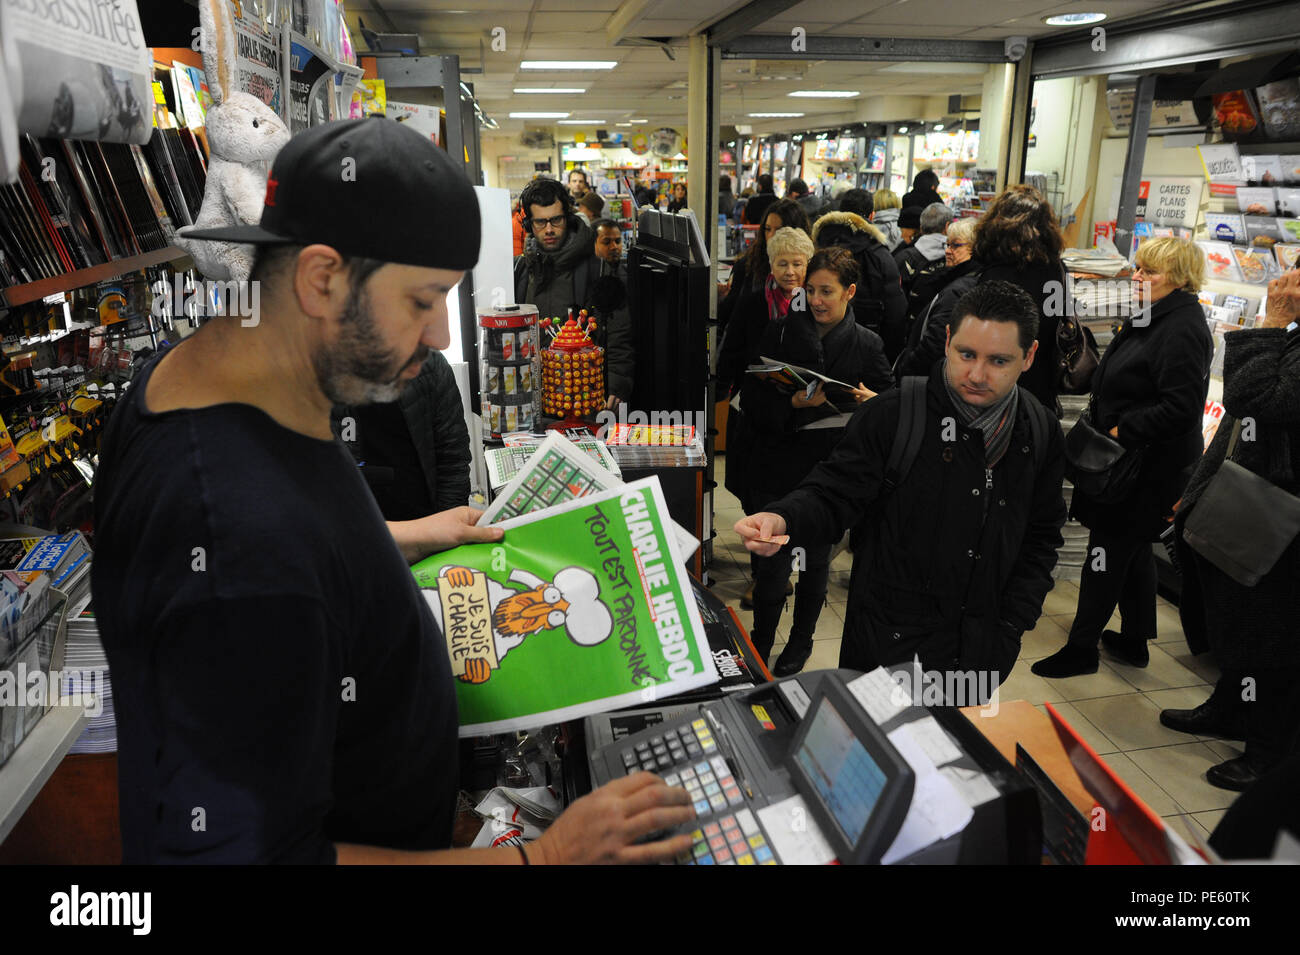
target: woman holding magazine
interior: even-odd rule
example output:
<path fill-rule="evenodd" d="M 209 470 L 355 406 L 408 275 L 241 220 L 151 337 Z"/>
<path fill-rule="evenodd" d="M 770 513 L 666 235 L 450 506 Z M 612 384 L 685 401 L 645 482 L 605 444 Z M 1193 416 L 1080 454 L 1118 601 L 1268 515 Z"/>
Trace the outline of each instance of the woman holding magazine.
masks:
<path fill-rule="evenodd" d="M 861 274 L 851 252 L 834 246 L 814 253 L 808 263 L 803 303 L 796 297 L 786 315 L 767 324 L 757 352 L 765 358 L 817 373 L 833 383 L 795 371 L 816 387 L 790 386 L 786 375 L 747 375 L 741 390 L 741 407 L 755 434 L 747 474 L 751 500 L 759 510 L 794 489 L 817 464 L 828 457 L 854 408 L 895 384 L 880 336 L 856 323 L 850 306 Z M 814 630 L 826 595 L 831 545 L 803 548 L 789 642 L 774 665 L 774 676 L 786 676 L 800 672 L 812 651 Z M 765 661 L 771 651 L 796 555 L 788 544 L 771 557 L 755 557 L 754 619 L 751 636 L 754 647 Z"/>

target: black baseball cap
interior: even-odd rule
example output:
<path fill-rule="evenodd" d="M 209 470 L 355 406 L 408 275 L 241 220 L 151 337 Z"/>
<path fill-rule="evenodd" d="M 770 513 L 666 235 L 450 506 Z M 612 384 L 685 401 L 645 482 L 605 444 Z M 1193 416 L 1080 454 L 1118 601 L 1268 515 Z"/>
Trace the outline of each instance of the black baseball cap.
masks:
<path fill-rule="evenodd" d="M 267 183 L 265 203 L 260 224 L 180 232 L 183 238 L 258 245 L 325 244 L 344 254 L 398 264 L 453 270 L 469 270 L 477 264 L 482 226 L 477 197 L 461 166 L 428 138 L 401 124 L 382 117 L 335 121 L 308 128 L 292 137 L 276 156 Z"/>

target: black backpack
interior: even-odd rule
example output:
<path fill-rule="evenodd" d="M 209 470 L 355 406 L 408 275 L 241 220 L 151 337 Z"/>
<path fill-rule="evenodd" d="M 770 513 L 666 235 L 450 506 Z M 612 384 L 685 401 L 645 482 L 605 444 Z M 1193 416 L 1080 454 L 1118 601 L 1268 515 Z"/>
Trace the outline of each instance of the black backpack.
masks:
<path fill-rule="evenodd" d="M 886 247 L 878 245 L 862 251 L 854 256 L 862 271 L 858 289 L 852 304 L 856 322 L 880 334 L 885 310 L 884 302 L 887 279 L 876 254 L 877 249 Z"/>
<path fill-rule="evenodd" d="M 940 258 L 937 262 L 929 263 L 914 275 L 911 287 L 907 294 L 907 313 L 909 318 L 916 319 L 923 314 L 927 305 L 933 300 L 946 284 L 946 275 L 948 268 L 944 260 Z"/>

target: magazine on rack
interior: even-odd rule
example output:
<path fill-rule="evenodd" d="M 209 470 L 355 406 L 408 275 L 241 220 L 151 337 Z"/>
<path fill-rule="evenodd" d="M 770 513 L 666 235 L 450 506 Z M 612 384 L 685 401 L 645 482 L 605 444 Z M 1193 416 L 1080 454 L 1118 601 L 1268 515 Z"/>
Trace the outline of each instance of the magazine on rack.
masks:
<path fill-rule="evenodd" d="M 456 683 L 462 737 L 520 730 L 661 699 L 717 682 L 717 671 L 687 572 L 676 556 L 673 527 L 658 479 L 653 477 L 569 500 L 561 505 L 501 523 L 506 535 L 500 542 L 467 545 L 429 557 L 411 569 L 445 638 Z"/>
<path fill-rule="evenodd" d="M 152 129 L 152 57 L 144 38 L 136 0 L 117 0 L 113 3 L 81 4 L 74 14 L 65 4 L 0 4 L 0 37 L 4 37 L 4 55 L 9 91 L 17 117 L 18 131 L 40 136 L 146 144 Z"/>
<path fill-rule="evenodd" d="M 235 16 L 233 24 L 237 42 L 236 75 L 235 81 L 239 90 L 249 93 L 279 114 L 282 94 L 281 49 L 278 41 L 265 31 L 261 18 L 257 16 L 251 4 L 242 9 L 242 16 Z"/>

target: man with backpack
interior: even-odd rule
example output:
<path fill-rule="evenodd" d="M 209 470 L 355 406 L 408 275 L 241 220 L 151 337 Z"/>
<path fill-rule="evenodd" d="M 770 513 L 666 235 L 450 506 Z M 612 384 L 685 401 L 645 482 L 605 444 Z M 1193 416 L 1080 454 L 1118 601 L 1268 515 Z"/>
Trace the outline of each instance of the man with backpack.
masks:
<path fill-rule="evenodd" d="M 1019 653 L 1022 634 L 1035 626 L 1051 583 L 1067 509 L 1062 495 L 1063 439 L 1058 422 L 1016 380 L 1035 360 L 1037 311 L 1028 295 L 1008 282 L 990 282 L 973 288 L 954 308 L 943 363 L 937 363 L 927 379 L 911 378 L 858 409 L 835 451 L 794 492 L 734 525 L 750 551 L 768 557 L 782 546 L 781 534 L 794 546 L 838 541 L 845 529 L 859 524 L 839 666 L 859 670 L 910 662 L 916 656 L 924 670 L 946 676 L 944 686 L 954 686 L 952 676 L 965 675 L 968 687 L 994 688 L 1008 677 Z M 949 703 L 967 705 L 986 700 L 950 699 Z"/>
<path fill-rule="evenodd" d="M 878 334 L 883 341 L 886 357 L 892 362 L 897 358 L 906 337 L 906 300 L 900 282 L 899 271 L 885 243 L 885 235 L 862 216 L 851 211 L 826 212 L 814 224 L 811 236 L 818 249 L 838 245 L 850 251 L 859 267 L 861 279 L 851 305 L 857 323 Z"/>

